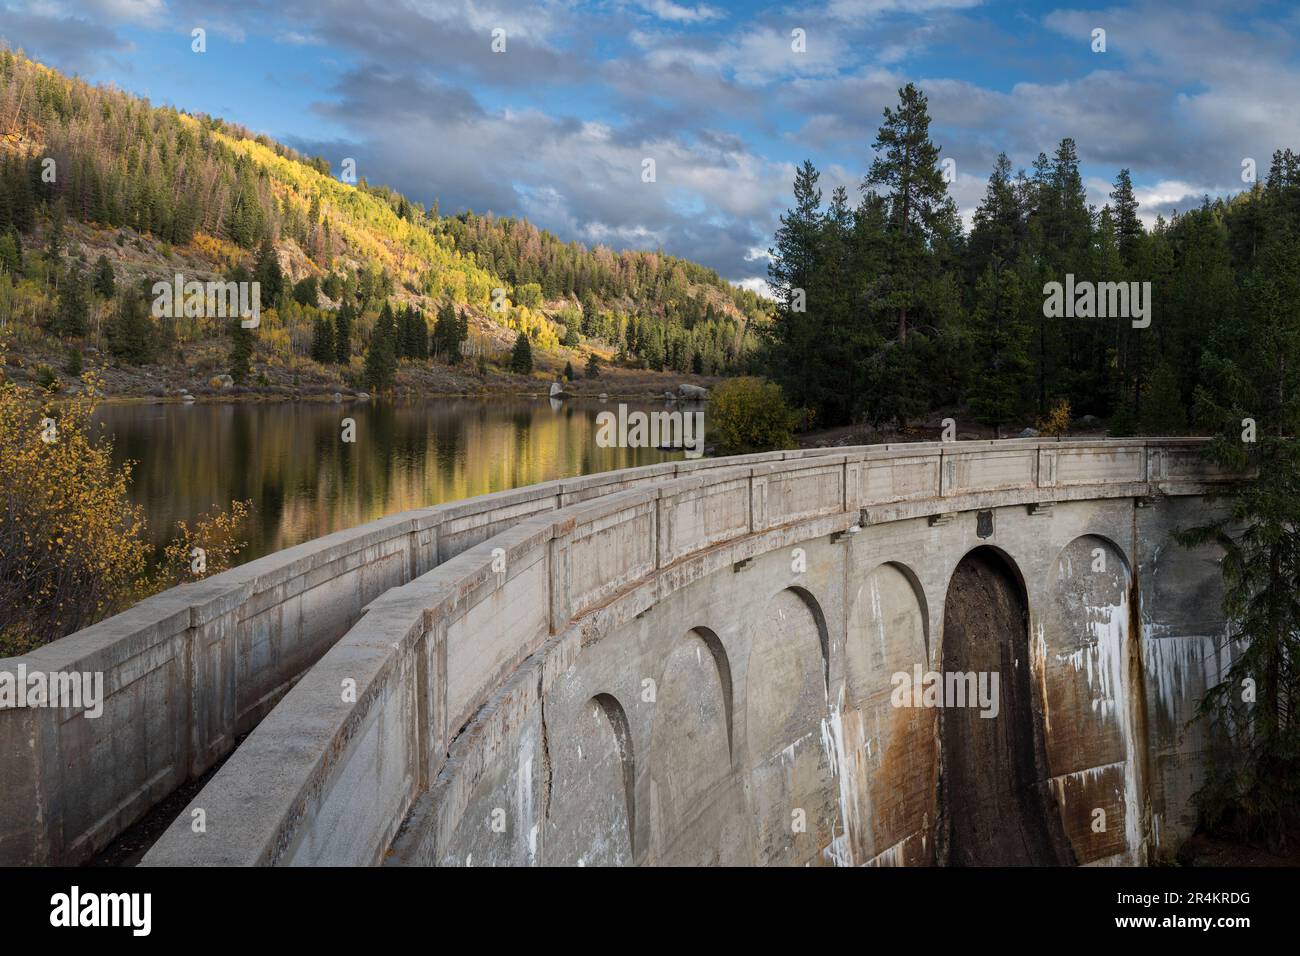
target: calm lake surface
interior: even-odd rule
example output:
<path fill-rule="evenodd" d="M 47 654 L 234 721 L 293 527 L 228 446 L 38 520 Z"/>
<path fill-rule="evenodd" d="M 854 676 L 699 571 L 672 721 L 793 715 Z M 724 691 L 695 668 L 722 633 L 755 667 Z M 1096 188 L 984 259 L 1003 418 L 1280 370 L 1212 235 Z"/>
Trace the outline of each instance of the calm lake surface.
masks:
<path fill-rule="evenodd" d="M 95 417 L 114 438 L 114 459 L 135 461 L 131 495 L 146 510 L 149 538 L 156 549 L 173 537 L 178 519 L 190 522 L 213 507 L 228 508 L 231 501 L 251 499 L 254 511 L 243 536 L 249 545 L 240 555 L 241 562 L 393 513 L 554 479 L 683 458 L 683 452 L 597 447 L 595 415 L 602 410 L 617 411 L 618 402 L 505 398 L 445 398 L 402 404 L 375 402 L 100 406 Z M 343 443 L 341 421 L 348 416 L 356 420 L 355 443 Z M 662 410 L 665 406 L 627 402 L 629 409 Z"/>

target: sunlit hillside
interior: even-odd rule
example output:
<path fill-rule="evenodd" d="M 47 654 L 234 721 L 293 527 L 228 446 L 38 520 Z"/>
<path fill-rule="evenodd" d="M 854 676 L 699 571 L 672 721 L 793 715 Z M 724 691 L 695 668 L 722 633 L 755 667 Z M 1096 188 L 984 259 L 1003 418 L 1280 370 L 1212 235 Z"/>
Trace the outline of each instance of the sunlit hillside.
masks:
<path fill-rule="evenodd" d="M 397 374 L 427 372 L 420 385 L 460 389 L 465 373 L 482 377 L 506 368 L 519 333 L 525 333 L 541 367 L 583 370 L 590 360 L 607 367 L 715 375 L 740 370 L 748 360 L 756 325 L 766 320 L 767 303 L 699 265 L 656 252 L 622 251 L 565 242 L 525 221 L 464 212 L 452 217 L 350 173 L 348 158 L 307 157 L 224 119 L 186 113 L 65 76 L 17 53 L 0 51 L 0 340 L 9 352 L 8 375 L 69 384 L 87 358 L 107 357 L 119 374 L 107 376 L 109 390 L 139 390 L 147 384 L 132 370 L 159 365 L 165 383 L 201 382 L 230 371 L 254 384 L 365 385 L 367 351 L 386 304 L 397 332 Z M 203 314 L 160 318 L 142 311 L 152 283 L 178 274 L 189 280 L 258 280 L 262 293 L 261 325 L 248 346 L 246 377 L 226 320 Z"/>

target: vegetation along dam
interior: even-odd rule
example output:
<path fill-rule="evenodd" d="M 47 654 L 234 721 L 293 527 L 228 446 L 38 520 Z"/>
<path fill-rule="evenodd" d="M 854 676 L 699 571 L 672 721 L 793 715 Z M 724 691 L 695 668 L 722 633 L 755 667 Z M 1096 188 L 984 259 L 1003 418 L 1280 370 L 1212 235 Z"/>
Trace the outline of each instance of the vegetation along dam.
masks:
<path fill-rule="evenodd" d="M 876 446 L 673 462 L 541 484 L 400 514 L 308 542 L 156 597 L 3 667 L 104 674 L 103 714 L 95 720 L 72 708 L 0 710 L 0 847 L 3 863 L 85 862 L 165 798 L 226 759 L 144 857 L 144 864 L 585 865 L 740 864 L 927 865 L 1142 863 L 1171 858 L 1195 825 L 1193 803 L 1208 743 L 1194 704 L 1224 668 L 1219 553 L 1175 545 L 1169 532 L 1202 521 L 1229 475 L 1214 470 L 1195 439 L 1022 440 Z"/>

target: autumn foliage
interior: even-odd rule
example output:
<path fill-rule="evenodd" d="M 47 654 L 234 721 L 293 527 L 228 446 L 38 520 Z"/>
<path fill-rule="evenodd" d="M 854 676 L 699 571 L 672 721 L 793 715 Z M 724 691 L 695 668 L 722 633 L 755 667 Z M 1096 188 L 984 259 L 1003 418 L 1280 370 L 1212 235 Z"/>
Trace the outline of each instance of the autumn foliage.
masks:
<path fill-rule="evenodd" d="M 5 500 L 0 512 L 0 602 L 6 610 L 0 629 L 0 652 L 17 654 L 85 626 L 131 602 L 146 569 L 147 547 L 141 536 L 144 524 L 142 509 L 128 499 L 130 465 L 114 466 L 108 439 L 95 440 L 91 423 L 95 378 L 87 374 L 85 390 L 57 408 L 24 401 L 25 394 L 10 382 L 0 386 L 0 488 Z"/>
<path fill-rule="evenodd" d="M 82 389 L 68 401 L 53 405 L 53 394 L 21 389 L 12 383 L 0 383 L 0 608 L 0 655 L 17 655 L 73 632 L 121 610 L 151 592 L 227 568 L 242 547 L 236 531 L 248 512 L 247 503 L 234 503 L 229 512 L 217 510 L 200 518 L 192 529 L 182 522 L 173 541 L 165 548 L 161 564 L 151 567 L 142 509 L 128 498 L 132 463 L 113 463 L 111 441 L 92 426 L 92 414 L 102 387 L 93 372 L 85 374 Z M 194 548 L 204 548 L 204 561 L 194 562 Z"/>

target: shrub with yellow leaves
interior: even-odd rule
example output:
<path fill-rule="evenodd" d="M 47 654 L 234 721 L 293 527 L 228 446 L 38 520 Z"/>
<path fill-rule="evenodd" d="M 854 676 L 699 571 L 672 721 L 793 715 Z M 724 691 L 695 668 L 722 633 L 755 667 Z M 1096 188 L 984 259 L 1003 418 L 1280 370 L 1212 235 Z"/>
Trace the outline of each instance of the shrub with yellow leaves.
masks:
<path fill-rule="evenodd" d="M 249 513 L 251 502 L 233 502 L 229 512 L 215 510 L 198 518 L 193 529 L 178 521 L 178 534 L 164 550 L 164 563 L 150 574 L 143 511 L 127 495 L 133 463 L 113 464 L 111 439 L 94 431 L 91 418 L 103 385 L 94 371 L 82 375 L 83 390 L 57 407 L 48 393 L 0 382 L 0 607 L 0 656 L 18 655 L 85 627 L 123 609 L 151 592 L 228 569 L 245 543 L 236 540 L 236 532 Z M 202 549 L 204 559 L 196 560 L 195 549 Z"/>
<path fill-rule="evenodd" d="M 1068 432 L 1071 425 L 1072 411 L 1069 399 L 1061 399 L 1050 411 L 1047 418 L 1039 422 L 1039 431 L 1046 436 L 1060 438 Z"/>
<path fill-rule="evenodd" d="M 252 501 L 232 501 L 229 511 L 214 509 L 197 518 L 192 529 L 185 520 L 176 521 L 177 534 L 164 549 L 163 561 L 156 574 L 154 586 L 156 590 L 162 590 L 226 570 L 235 564 L 234 559 L 248 542 L 236 540 L 240 529 L 251 512 Z"/>
<path fill-rule="evenodd" d="M 113 465 L 110 440 L 92 435 L 91 417 L 100 385 L 94 373 L 86 373 L 82 392 L 58 407 L 31 403 L 32 396 L 12 383 L 0 384 L 0 487 L 4 506 L 0 516 L 0 605 L 5 609 L 0 624 L 0 654 L 15 655 L 77 630 L 125 606 L 135 597 L 146 566 L 147 544 L 142 540 L 143 510 L 128 499 L 131 464 Z"/>

